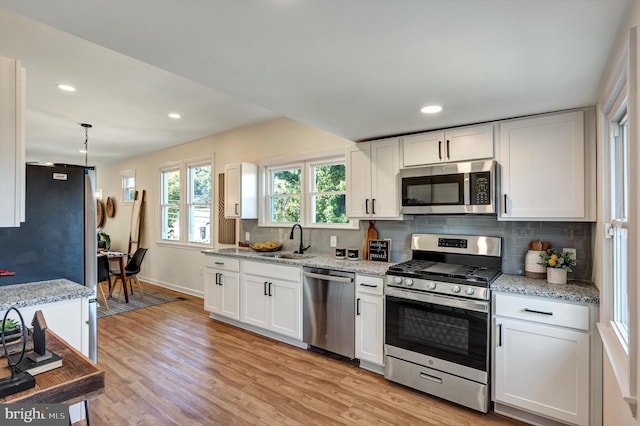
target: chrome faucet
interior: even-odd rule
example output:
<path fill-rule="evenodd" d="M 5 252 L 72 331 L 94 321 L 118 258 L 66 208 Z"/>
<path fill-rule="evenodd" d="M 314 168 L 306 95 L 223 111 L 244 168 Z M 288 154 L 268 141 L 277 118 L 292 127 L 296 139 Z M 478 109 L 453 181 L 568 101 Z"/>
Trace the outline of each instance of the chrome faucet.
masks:
<path fill-rule="evenodd" d="M 304 254 L 304 252 L 310 248 L 310 245 L 306 247 L 304 247 L 303 242 L 303 230 L 301 225 L 297 223 L 292 226 L 290 235 L 289 239 L 294 239 L 294 231 L 297 226 L 300 230 L 300 243 L 298 251 L 293 252 L 295 253 Z"/>

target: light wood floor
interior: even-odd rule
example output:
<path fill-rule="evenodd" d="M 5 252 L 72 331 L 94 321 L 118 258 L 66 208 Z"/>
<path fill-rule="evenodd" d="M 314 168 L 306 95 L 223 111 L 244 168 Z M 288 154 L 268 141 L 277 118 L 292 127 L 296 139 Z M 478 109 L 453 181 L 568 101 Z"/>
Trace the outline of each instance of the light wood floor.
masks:
<path fill-rule="evenodd" d="M 387 425 L 512 425 L 522 424 L 494 414 L 485 415 L 415 391 L 388 381 L 381 376 L 339 360 L 277 342 L 210 319 L 204 310 L 202 299 L 178 294 L 188 299 L 98 319 L 99 364 L 106 370 L 106 393 L 89 402 L 90 421 L 93 426 L 134 424 L 145 425 Z"/>

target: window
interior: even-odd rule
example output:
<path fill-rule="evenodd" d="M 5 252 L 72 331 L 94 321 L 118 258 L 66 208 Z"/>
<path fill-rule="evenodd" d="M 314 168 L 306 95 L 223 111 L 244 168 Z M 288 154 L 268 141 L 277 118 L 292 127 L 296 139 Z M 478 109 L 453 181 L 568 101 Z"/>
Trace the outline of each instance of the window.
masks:
<path fill-rule="evenodd" d="M 349 220 L 346 215 L 346 167 L 344 161 L 340 162 L 333 162 L 311 164 L 309 168 L 311 177 L 310 202 L 310 213 L 309 222 L 316 224 L 347 224 Z"/>
<path fill-rule="evenodd" d="M 180 209 L 181 183 L 180 168 L 162 170 L 161 174 L 162 198 L 161 206 L 162 228 L 162 240 L 180 241 Z"/>
<path fill-rule="evenodd" d="M 127 171 L 121 172 L 122 180 L 122 202 L 133 202 L 135 199 L 136 186 L 135 185 L 135 170 L 131 170 Z"/>
<path fill-rule="evenodd" d="M 212 176 L 210 163 L 194 165 L 188 166 L 189 174 L 189 198 L 188 202 L 189 220 L 189 242 L 206 244 L 210 243 L 211 199 L 211 180 Z"/>
<path fill-rule="evenodd" d="M 212 160 L 206 159 L 171 164 L 160 169 L 161 186 L 160 209 L 160 240 L 171 242 L 189 244 L 211 244 L 212 176 Z"/>
<path fill-rule="evenodd" d="M 353 228 L 358 225 L 356 221 L 350 221 L 346 214 L 346 168 L 344 157 L 300 162 L 267 167 L 265 171 L 265 206 L 262 225 L 277 226 L 281 224 L 287 226 L 297 222 L 305 226 L 335 228 Z"/>
<path fill-rule="evenodd" d="M 611 211 L 611 219 L 610 224 L 613 241 L 612 248 L 612 263 L 613 301 L 612 324 L 623 344 L 627 347 L 629 334 L 629 309 L 628 286 L 628 215 L 629 196 L 628 159 L 628 132 L 626 108 L 618 116 L 610 125 L 612 131 L 610 153 Z"/>

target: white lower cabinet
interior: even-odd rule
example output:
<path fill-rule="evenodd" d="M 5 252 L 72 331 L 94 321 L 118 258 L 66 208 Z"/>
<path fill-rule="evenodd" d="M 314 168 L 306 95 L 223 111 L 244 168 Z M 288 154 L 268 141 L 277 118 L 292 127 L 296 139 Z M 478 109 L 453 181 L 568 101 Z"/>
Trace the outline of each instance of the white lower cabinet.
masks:
<path fill-rule="evenodd" d="M 384 366 L 384 310 L 383 279 L 380 277 L 375 277 L 360 275 L 356 275 L 356 335 L 355 355 L 361 362 L 366 362 L 380 366 Z"/>
<path fill-rule="evenodd" d="M 565 423 L 577 425 L 590 425 L 590 353 L 589 310 L 587 306 L 547 300 L 543 298 L 497 294 L 494 298 L 495 322 L 493 380 L 496 411 L 500 412 L 499 403 L 537 415 Z"/>
<path fill-rule="evenodd" d="M 241 321 L 297 340 L 302 340 L 302 311 L 301 273 L 300 268 L 258 262 L 244 261 L 241 285 Z"/>
<path fill-rule="evenodd" d="M 239 260 L 230 258 L 213 256 L 206 256 L 204 272 L 205 310 L 220 315 L 237 320 L 240 320 L 240 296 L 239 273 Z"/>

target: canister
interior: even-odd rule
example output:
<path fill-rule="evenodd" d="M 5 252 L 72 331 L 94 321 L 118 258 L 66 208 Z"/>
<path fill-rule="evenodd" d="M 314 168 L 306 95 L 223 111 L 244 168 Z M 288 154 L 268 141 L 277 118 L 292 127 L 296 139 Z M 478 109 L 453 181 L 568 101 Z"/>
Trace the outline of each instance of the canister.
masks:
<path fill-rule="evenodd" d="M 539 264 L 543 261 L 540 256 L 544 251 L 529 250 L 525 256 L 525 276 L 532 278 L 542 279 L 546 279 L 547 275 L 546 270 L 546 266 Z"/>

